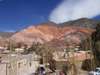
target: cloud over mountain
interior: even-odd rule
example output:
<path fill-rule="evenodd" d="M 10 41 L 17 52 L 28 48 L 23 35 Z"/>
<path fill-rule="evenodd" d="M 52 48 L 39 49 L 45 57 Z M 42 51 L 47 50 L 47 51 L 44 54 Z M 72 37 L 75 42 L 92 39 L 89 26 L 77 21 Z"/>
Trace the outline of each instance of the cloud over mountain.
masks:
<path fill-rule="evenodd" d="M 53 9 L 49 17 L 49 20 L 54 22 L 57 23 L 62 23 L 67 21 L 72 20 L 78 19 L 84 17 L 88 18 L 92 18 L 98 15 L 100 15 L 100 0 L 64 0 L 57 6 L 56 7 L 54 10 Z"/>

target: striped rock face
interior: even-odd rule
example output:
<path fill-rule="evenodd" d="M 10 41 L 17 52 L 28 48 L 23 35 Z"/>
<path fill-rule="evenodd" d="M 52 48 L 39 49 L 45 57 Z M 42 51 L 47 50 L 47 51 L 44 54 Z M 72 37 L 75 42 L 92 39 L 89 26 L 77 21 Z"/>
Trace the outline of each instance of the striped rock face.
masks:
<path fill-rule="evenodd" d="M 38 25 L 34 26 L 34 25 L 20 31 L 13 35 L 10 39 L 11 40 L 16 43 L 21 42 L 26 43 L 24 44 L 31 45 L 32 43 L 36 43 L 38 42 L 42 44 L 45 43 L 50 42 L 54 42 L 56 40 L 61 41 L 61 40 L 65 40 L 65 39 L 69 41 L 67 42 L 72 42 L 77 44 L 81 42 L 81 40 L 84 40 L 85 39 L 92 34 L 93 31 L 94 33 L 94 29 L 85 28 L 77 26 L 71 26 L 71 25 L 64 27 L 66 26 L 62 27 L 55 24 L 56 23 L 48 22 L 50 23 L 45 23 Z M 56 42 L 58 41 L 56 41 L 55 44 L 57 44 Z"/>

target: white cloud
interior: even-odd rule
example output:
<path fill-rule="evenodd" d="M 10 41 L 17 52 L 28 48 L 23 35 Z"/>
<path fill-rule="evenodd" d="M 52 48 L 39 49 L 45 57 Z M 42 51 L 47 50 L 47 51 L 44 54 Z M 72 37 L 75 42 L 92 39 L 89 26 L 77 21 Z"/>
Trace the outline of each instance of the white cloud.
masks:
<path fill-rule="evenodd" d="M 62 23 L 67 21 L 72 20 L 78 19 L 83 17 L 90 18 L 94 17 L 100 14 L 100 0 L 63 0 L 51 13 L 49 17 L 49 20 L 54 22 L 57 23 Z"/>

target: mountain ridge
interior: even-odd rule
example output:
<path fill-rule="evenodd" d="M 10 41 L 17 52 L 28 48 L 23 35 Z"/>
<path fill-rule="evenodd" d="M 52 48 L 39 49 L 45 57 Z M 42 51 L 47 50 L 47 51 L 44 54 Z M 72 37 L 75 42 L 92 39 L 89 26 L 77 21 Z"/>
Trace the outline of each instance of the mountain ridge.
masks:
<path fill-rule="evenodd" d="M 73 21 L 78 23 L 76 24 L 80 24 L 81 21 L 82 23 L 84 26 L 84 27 L 80 25 L 77 25 L 72 22 L 71 25 L 63 24 L 63 27 L 60 23 L 60 25 L 58 25 L 52 22 L 43 23 L 35 26 L 33 25 L 34 26 L 30 26 L 27 28 L 22 30 L 14 35 L 9 39 L 11 39 L 16 42 L 19 43 L 17 42 L 22 42 L 28 44 L 36 43 L 38 42 L 43 44 L 43 43 L 52 41 L 54 39 L 58 39 L 60 37 L 66 35 L 64 34 L 68 34 L 76 32 L 75 38 L 77 39 L 77 35 L 78 37 L 77 33 L 79 32 L 83 34 L 86 33 L 84 34 L 90 35 L 95 29 L 93 25 L 94 25 L 94 21 L 92 22 L 90 21 L 92 21 L 93 20 L 85 19 L 80 19 Z M 88 23 L 91 25 L 88 25 L 91 27 L 87 27 Z M 96 22 L 95 25 L 96 27 Z M 87 22 L 88 20 L 89 22 Z M 90 24 L 90 23 L 90 22 L 92 23 Z"/>
<path fill-rule="evenodd" d="M 78 43 L 82 40 L 80 35 L 81 35 L 86 38 L 87 38 L 89 34 L 89 37 L 95 30 L 95 28 L 99 22 L 100 21 L 97 21 L 85 18 L 83 18 L 76 20 L 67 22 L 60 24 L 58 24 L 51 22 L 42 23 L 37 25 L 33 25 L 23 29 L 15 33 L 8 38 L 7 38 L 10 42 L 10 40 L 14 43 L 20 43 L 18 42 L 24 43 L 28 45 L 32 45 L 32 43 L 36 43 L 38 42 L 42 44 L 44 43 L 53 42 L 51 41 L 55 42 L 52 40 L 64 41 L 65 37 L 65 35 L 68 39 L 73 40 L 73 44 L 74 42 L 78 42 Z M 56 42 L 55 44 L 57 44 Z"/>

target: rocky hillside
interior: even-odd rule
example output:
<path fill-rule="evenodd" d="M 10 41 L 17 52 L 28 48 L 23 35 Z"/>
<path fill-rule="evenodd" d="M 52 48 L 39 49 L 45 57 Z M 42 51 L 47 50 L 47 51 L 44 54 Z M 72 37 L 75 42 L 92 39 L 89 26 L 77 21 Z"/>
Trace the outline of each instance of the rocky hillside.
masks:
<path fill-rule="evenodd" d="M 56 44 L 58 43 L 56 42 L 60 41 L 64 41 L 66 37 L 66 40 L 67 38 L 69 42 L 72 42 L 77 44 L 81 42 L 81 40 L 83 40 L 89 36 L 90 35 L 96 30 L 94 29 L 96 25 L 98 22 L 92 20 L 86 19 L 79 19 L 79 20 L 68 22 L 58 25 L 54 23 L 50 22 L 46 23 L 43 23 L 39 25 L 36 26 L 32 25 L 34 26 L 29 26 L 29 27 L 20 31 L 15 34 L 10 38 L 12 41 L 17 43 L 22 42 L 26 44 L 31 45 L 33 43 L 37 43 L 37 42 L 41 43 L 45 43 L 53 41 L 55 45 Z M 54 41 L 57 40 L 58 40 L 58 41 Z M 60 43 L 62 42 L 58 42 Z"/>
<path fill-rule="evenodd" d="M 12 39 L 12 40 L 16 42 L 23 42 L 29 44 L 33 43 L 34 42 L 44 43 L 44 42 L 52 40 L 53 38 L 59 35 L 59 31 L 57 30 L 60 29 L 55 26 L 57 25 L 52 25 L 55 23 L 50 23 L 52 22 L 48 23 L 44 23 L 40 25 L 36 26 L 31 26 L 18 32 L 10 38 Z"/>
<path fill-rule="evenodd" d="M 9 38 L 15 33 L 13 32 L 0 32 L 0 46 L 6 46 L 8 44 L 9 40 Z"/>
<path fill-rule="evenodd" d="M 87 28 L 91 28 L 95 29 L 98 23 L 100 23 L 100 21 L 90 19 L 86 18 L 82 18 L 77 20 L 66 22 L 59 25 L 64 26 L 71 26 L 69 25 L 73 26 L 77 26 Z"/>
<path fill-rule="evenodd" d="M 0 37 L 7 38 L 11 37 L 15 32 L 0 32 Z"/>
<path fill-rule="evenodd" d="M 60 24 L 56 24 L 52 22 L 42 23 L 43 24 L 29 26 L 28 28 L 22 29 L 22 30 L 15 33 L 4 32 L 0 32 L 0 45 L 5 44 L 5 43 L 10 41 L 11 42 L 16 44 L 17 43 L 23 43 L 28 45 L 32 45 L 32 43 L 36 43 L 38 42 L 44 44 L 42 43 L 46 43 L 52 46 L 59 46 L 57 47 L 63 46 L 65 45 L 65 41 L 67 38 L 67 42 L 71 42 L 77 44 L 78 44 L 83 40 L 84 40 L 94 32 L 96 27 L 99 22 L 100 21 L 97 21 L 85 18 L 81 18 L 83 19 L 74 20 L 76 21 L 71 21 Z"/>

